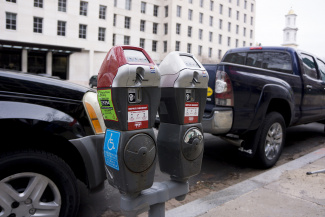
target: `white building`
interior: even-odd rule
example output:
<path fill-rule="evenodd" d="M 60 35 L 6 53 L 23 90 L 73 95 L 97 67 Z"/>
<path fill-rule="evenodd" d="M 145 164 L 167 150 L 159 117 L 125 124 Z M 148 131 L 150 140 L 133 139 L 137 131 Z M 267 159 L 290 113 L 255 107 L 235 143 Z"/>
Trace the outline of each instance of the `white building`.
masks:
<path fill-rule="evenodd" d="M 219 62 L 225 52 L 230 48 L 246 46 L 252 46 L 254 42 L 255 16 L 255 0 L 125 0 L 113 1 L 101 0 L 0 0 L 0 68 L 6 68 L 35 73 L 45 73 L 86 85 L 90 76 L 97 73 L 106 54 L 112 46 L 125 44 L 143 47 L 157 64 L 170 52 L 177 50 L 192 53 L 203 63 L 214 63 Z"/>
<path fill-rule="evenodd" d="M 283 46 L 296 47 L 298 46 L 297 42 L 297 33 L 298 29 L 296 26 L 296 20 L 297 16 L 293 10 L 291 9 L 285 17 L 285 27 L 283 30 Z"/>

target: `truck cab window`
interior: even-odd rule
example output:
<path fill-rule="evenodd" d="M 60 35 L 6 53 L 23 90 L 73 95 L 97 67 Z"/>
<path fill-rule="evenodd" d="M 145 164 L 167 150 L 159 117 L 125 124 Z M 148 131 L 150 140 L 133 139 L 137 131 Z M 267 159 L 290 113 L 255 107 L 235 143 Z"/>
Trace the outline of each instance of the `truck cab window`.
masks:
<path fill-rule="evenodd" d="M 318 71 L 319 69 L 320 75 L 322 80 L 325 81 L 325 63 L 321 60 L 317 59 L 316 61 L 318 66 Z"/>
<path fill-rule="evenodd" d="M 316 69 L 316 65 L 313 57 L 305 54 L 301 54 L 302 58 L 301 60 L 302 60 L 304 72 L 306 75 L 312 78 L 316 79 L 318 78 Z"/>
<path fill-rule="evenodd" d="M 248 53 L 247 56 L 246 61 L 246 65 L 249 66 L 257 67 L 261 68 L 262 66 L 263 57 L 263 53 L 261 52 L 257 52 L 259 53 Z"/>
<path fill-rule="evenodd" d="M 264 57 L 262 65 L 262 68 L 272 70 L 281 72 L 288 73 L 292 74 L 292 66 L 290 54 L 281 52 L 276 52 L 270 51 L 272 52 L 264 52 Z"/>
<path fill-rule="evenodd" d="M 226 55 L 223 61 L 223 62 L 227 62 L 232 63 L 244 65 L 245 63 L 245 58 L 247 53 L 245 52 L 242 52 L 238 53 L 230 53 Z"/>

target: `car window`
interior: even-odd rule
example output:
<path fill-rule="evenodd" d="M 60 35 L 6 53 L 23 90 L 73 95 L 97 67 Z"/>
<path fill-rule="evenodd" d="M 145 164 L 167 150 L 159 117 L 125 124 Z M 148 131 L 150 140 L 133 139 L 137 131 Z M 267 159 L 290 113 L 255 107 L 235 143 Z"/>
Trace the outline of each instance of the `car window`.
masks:
<path fill-rule="evenodd" d="M 247 56 L 246 61 L 246 65 L 250 66 L 257 67 L 261 68 L 262 66 L 263 57 L 263 53 L 261 52 L 257 52 L 259 53 L 248 53 Z"/>
<path fill-rule="evenodd" d="M 280 52 L 275 52 L 272 51 L 268 52 L 264 52 L 264 56 L 262 66 L 262 68 L 277 71 L 287 73 L 292 73 L 292 67 L 291 58 L 289 54 L 288 53 Z"/>
<path fill-rule="evenodd" d="M 230 53 L 226 55 L 223 61 L 223 62 L 227 62 L 232 63 L 244 65 L 245 63 L 246 52 L 241 52 L 237 53 Z"/>
<path fill-rule="evenodd" d="M 322 80 L 325 81 L 325 64 L 322 60 L 318 59 L 316 60 L 320 74 Z"/>
<path fill-rule="evenodd" d="M 313 57 L 309 55 L 305 54 L 301 54 L 302 58 L 302 60 L 304 71 L 305 74 L 310 77 L 313 78 L 317 79 L 318 78 L 316 69 L 316 65 Z"/>

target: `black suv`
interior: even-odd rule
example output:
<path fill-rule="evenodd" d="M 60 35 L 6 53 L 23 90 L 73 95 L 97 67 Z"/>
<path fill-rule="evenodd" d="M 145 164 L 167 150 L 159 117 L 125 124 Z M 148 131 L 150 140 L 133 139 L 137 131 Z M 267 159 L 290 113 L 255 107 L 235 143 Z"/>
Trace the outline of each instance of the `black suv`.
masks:
<path fill-rule="evenodd" d="M 102 153 L 105 127 L 97 100 L 97 95 L 94 90 L 64 81 L 28 74 L 0 70 L 0 134 L 2 139 L 0 151 L 0 216 L 27 216 L 40 215 L 63 216 L 76 216 L 79 206 L 79 190 L 77 184 L 77 179 L 83 182 L 91 190 L 98 190 L 102 188 L 106 178 Z"/>

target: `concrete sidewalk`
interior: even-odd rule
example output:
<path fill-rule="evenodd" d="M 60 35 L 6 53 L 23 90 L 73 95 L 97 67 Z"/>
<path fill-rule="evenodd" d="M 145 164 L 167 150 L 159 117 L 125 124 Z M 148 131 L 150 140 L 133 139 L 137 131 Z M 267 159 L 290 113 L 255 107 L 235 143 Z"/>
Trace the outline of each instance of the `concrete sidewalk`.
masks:
<path fill-rule="evenodd" d="M 207 196 L 196 200 L 166 212 L 166 216 L 177 217 L 203 216 L 207 217 L 218 216 L 225 217 L 229 216 L 233 217 L 240 216 L 260 217 L 267 216 L 279 216 L 283 217 L 290 216 L 305 216 L 325 216 L 325 173 L 306 175 L 307 172 L 325 169 L 325 148 L 323 148 L 280 166 L 271 169 L 264 173 L 220 191 L 211 193 Z"/>

